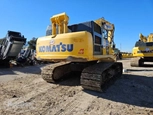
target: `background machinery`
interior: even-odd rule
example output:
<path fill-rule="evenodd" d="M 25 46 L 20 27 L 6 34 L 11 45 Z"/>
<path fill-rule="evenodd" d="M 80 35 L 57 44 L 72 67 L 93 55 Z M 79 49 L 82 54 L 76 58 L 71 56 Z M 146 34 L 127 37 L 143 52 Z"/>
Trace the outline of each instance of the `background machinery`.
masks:
<path fill-rule="evenodd" d="M 18 58 L 16 60 L 16 65 L 22 65 L 20 66 L 31 65 L 35 65 L 36 61 L 35 63 L 34 54 L 34 50 L 27 47 L 23 49 L 22 49 L 20 53 L 19 54 Z"/>
<path fill-rule="evenodd" d="M 1 39 L 0 40 L 0 65 L 4 67 L 5 66 L 7 66 L 8 68 L 10 60 L 15 60 L 17 57 L 23 46 L 26 42 L 26 38 L 24 38 L 23 34 L 22 36 L 20 32 L 10 31 L 8 31 L 6 37 L 5 37 Z"/>
<path fill-rule="evenodd" d="M 63 13 L 52 16 L 50 19 L 52 24 L 51 26 L 52 28 L 52 35 L 37 38 L 36 49 L 36 59 L 40 60 L 52 62 L 53 61 L 59 63 L 49 64 L 43 68 L 41 74 L 43 79 L 48 82 L 55 82 L 65 77 L 70 73 L 75 72 L 81 72 L 80 83 L 84 89 L 88 89 L 96 91 L 102 91 L 102 86 L 108 81 L 112 78 L 122 76 L 122 63 L 116 62 L 116 58 L 113 54 L 112 51 L 115 46 L 114 43 L 114 29 L 115 31 L 114 25 L 102 18 L 94 21 L 90 21 L 71 25 L 68 26 L 68 22 L 69 18 L 66 13 Z"/>
<path fill-rule="evenodd" d="M 114 48 L 113 52 L 116 57 L 117 60 L 121 60 L 122 58 L 122 53 L 118 48 Z"/>
<path fill-rule="evenodd" d="M 152 33 L 147 37 L 143 36 L 145 35 L 139 34 L 140 39 L 135 43 L 135 46 L 132 51 L 133 57 L 136 57 L 132 59 L 131 64 L 132 67 L 138 67 L 147 66 L 151 66 L 147 64 L 144 64 L 144 62 L 153 62 L 153 33 Z"/>
<path fill-rule="evenodd" d="M 122 54 L 122 59 L 127 58 L 133 58 L 133 54 L 130 52 L 121 52 Z"/>

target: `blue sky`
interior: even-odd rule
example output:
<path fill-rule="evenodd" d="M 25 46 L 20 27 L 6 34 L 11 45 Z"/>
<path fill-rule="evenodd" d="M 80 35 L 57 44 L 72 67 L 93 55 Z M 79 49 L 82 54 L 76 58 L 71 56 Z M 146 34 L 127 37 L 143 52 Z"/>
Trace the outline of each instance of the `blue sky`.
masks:
<path fill-rule="evenodd" d="M 146 36 L 151 33 L 153 33 L 153 0 L 72 0 L 35 0 L 0 0 L 0 39 L 6 35 L 7 30 L 20 31 L 29 41 L 32 37 L 36 37 L 45 36 L 46 32 L 47 25 L 50 25 L 50 17 L 55 14 L 66 12 L 70 18 L 69 23 L 70 24 L 93 20 L 103 17 L 107 20 L 114 24 L 115 24 L 115 42 L 118 48 L 121 48 L 122 51 L 131 51 L 135 43 L 139 38 L 139 32 Z"/>

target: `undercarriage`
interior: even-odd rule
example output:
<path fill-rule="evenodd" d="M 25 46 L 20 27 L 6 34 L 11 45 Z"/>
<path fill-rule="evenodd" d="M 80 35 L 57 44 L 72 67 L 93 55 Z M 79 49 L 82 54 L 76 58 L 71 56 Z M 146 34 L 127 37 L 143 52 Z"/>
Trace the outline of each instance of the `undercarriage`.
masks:
<path fill-rule="evenodd" d="M 137 58 L 133 58 L 131 62 L 131 66 L 134 67 L 153 67 L 153 64 L 149 63 L 149 64 L 144 63 L 147 62 L 153 62 L 153 57 L 135 57 Z"/>
<path fill-rule="evenodd" d="M 100 62 L 98 63 L 95 61 L 91 62 L 85 62 L 79 63 L 65 62 L 61 62 L 53 64 L 50 64 L 44 67 L 42 70 L 41 74 L 43 79 L 48 82 L 50 83 L 54 83 L 64 78 L 69 74 L 73 72 L 79 72 L 81 73 L 80 82 L 81 86 L 85 89 L 87 89 L 102 92 L 102 86 L 106 83 L 113 78 L 118 77 L 119 77 L 122 75 L 122 71 L 123 67 L 122 68 L 122 63 L 118 62 Z"/>

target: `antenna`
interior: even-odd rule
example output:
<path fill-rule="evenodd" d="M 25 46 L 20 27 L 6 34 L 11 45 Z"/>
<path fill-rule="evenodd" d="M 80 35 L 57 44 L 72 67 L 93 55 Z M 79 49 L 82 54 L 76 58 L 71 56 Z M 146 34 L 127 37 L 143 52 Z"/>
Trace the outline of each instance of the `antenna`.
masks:
<path fill-rule="evenodd" d="M 121 42 L 120 44 L 120 52 L 121 50 Z"/>

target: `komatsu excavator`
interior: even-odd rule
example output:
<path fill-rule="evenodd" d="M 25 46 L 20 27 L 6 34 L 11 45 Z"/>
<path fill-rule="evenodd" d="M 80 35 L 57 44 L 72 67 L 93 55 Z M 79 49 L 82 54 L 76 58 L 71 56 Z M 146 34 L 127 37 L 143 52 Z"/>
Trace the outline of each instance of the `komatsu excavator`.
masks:
<path fill-rule="evenodd" d="M 51 24 L 52 30 L 52 34 L 47 36 L 37 38 L 36 49 L 36 56 L 37 60 L 50 61 L 54 61 L 58 63 L 48 65 L 43 68 L 41 72 L 42 78 L 46 81 L 51 83 L 59 80 L 65 77 L 70 73 L 75 72 L 81 72 L 80 83 L 83 88 L 87 89 L 101 92 L 105 83 L 111 79 L 115 77 L 116 78 L 121 76 L 123 67 L 121 62 L 116 62 L 116 57 L 112 53 L 114 46 L 114 32 L 115 28 L 113 24 L 110 23 L 103 18 L 93 21 L 87 21 L 87 22 L 70 25 L 68 27 L 68 22 L 69 18 L 66 13 L 62 13 L 53 16 L 50 18 L 52 25 Z"/>
<path fill-rule="evenodd" d="M 144 67 L 148 65 L 143 63 L 146 62 L 153 62 L 153 33 L 150 33 L 152 34 L 148 34 L 150 35 L 147 37 L 141 34 L 139 34 L 140 39 L 135 43 L 135 46 L 132 51 L 133 57 L 136 57 L 131 60 L 131 66 L 134 67 Z"/>

